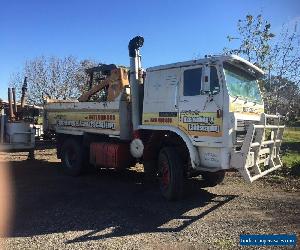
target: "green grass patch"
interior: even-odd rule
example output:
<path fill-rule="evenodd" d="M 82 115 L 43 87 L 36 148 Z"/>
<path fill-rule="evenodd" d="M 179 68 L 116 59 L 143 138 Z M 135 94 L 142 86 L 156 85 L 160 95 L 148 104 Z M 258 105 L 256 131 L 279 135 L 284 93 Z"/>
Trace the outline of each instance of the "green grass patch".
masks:
<path fill-rule="evenodd" d="M 286 128 L 284 132 L 283 139 L 283 143 L 288 142 L 299 142 L 300 144 L 300 127 L 299 130 L 297 130 Z"/>
<path fill-rule="evenodd" d="M 282 156 L 283 166 L 283 171 L 287 174 L 300 177 L 300 153 L 298 152 L 287 152 Z"/>
<path fill-rule="evenodd" d="M 280 173 L 284 175 L 300 176 L 300 128 L 286 128 L 284 132 L 282 147 L 283 154 L 282 156 L 283 168 L 276 173 L 278 174 Z"/>
<path fill-rule="evenodd" d="M 299 166 L 300 164 L 300 154 L 296 152 L 288 152 L 282 156 L 282 159 L 285 166 L 286 164 L 286 167 L 290 167 L 298 164 Z"/>

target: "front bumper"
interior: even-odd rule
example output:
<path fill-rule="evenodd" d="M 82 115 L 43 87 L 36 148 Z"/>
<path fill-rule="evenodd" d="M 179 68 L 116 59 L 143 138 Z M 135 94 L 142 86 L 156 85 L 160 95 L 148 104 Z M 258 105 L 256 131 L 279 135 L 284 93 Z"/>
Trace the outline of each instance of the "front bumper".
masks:
<path fill-rule="evenodd" d="M 245 137 L 241 146 L 238 150 L 234 148 L 231 154 L 230 167 L 237 169 L 246 181 L 251 182 L 281 167 L 282 163 L 279 153 L 283 135 L 284 127 L 286 126 L 280 125 L 280 117 L 275 115 L 262 114 L 260 122 L 257 124 L 250 124 Z"/>

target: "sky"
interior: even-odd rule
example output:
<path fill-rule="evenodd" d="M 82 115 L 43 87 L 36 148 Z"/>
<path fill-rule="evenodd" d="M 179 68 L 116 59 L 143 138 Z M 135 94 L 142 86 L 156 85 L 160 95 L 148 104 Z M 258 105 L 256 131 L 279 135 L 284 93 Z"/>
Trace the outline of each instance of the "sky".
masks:
<path fill-rule="evenodd" d="M 25 61 L 42 55 L 63 57 L 72 55 L 80 59 L 93 59 L 98 62 L 128 65 L 129 61 L 127 45 L 130 39 L 138 34 L 145 38 L 144 46 L 141 51 L 143 67 L 146 68 L 152 66 L 188 60 L 208 54 L 219 54 L 228 44 L 227 35 L 236 35 L 237 20 L 244 18 L 248 13 L 255 15 L 260 13 L 271 22 L 273 32 L 278 33 L 284 23 L 300 21 L 300 0 L 254 0 L 250 1 L 234 0 L 218 1 L 160 0 L 119 1 L 65 0 L 1 0 L 0 5 L 0 98 L 7 99 L 7 88 L 11 74 L 22 71 Z"/>

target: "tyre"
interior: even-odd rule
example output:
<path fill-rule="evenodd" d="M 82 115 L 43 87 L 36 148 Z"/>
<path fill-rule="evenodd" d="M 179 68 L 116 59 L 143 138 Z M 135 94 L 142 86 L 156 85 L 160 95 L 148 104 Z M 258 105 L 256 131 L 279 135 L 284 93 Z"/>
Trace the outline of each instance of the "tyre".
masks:
<path fill-rule="evenodd" d="M 178 154 L 174 148 L 170 147 L 165 147 L 160 151 L 159 155 L 158 164 L 160 187 L 162 194 L 166 199 L 171 200 L 177 200 L 182 198 L 184 185 L 184 180 L 183 167 L 181 163 L 181 159 L 180 159 Z"/>
<path fill-rule="evenodd" d="M 85 145 L 82 149 L 83 159 L 83 168 L 82 173 L 87 173 L 87 174 L 91 173 L 95 173 L 97 169 L 95 165 L 90 163 L 90 148 L 86 146 Z"/>
<path fill-rule="evenodd" d="M 80 144 L 79 141 L 73 138 L 70 138 L 66 139 L 62 146 L 61 151 L 62 163 L 63 169 L 65 173 L 71 176 L 78 176 L 83 172 L 84 166 L 84 152 L 83 148 Z"/>
<path fill-rule="evenodd" d="M 203 172 L 201 173 L 203 180 L 204 178 L 205 184 L 205 185 L 209 187 L 213 187 L 223 182 L 225 175 L 225 171 L 221 170 L 222 171 L 212 172 Z"/>
<path fill-rule="evenodd" d="M 145 161 L 143 165 L 144 167 L 144 171 L 145 181 L 148 182 L 154 182 L 157 176 L 157 162 L 155 160 L 151 160 L 149 161 Z"/>

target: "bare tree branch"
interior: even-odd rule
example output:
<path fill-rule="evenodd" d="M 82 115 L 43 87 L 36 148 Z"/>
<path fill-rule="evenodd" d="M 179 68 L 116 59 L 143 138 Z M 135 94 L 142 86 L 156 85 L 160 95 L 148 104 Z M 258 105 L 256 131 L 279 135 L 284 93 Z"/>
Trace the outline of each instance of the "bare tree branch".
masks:
<path fill-rule="evenodd" d="M 26 61 L 23 71 L 12 74 L 10 81 L 10 85 L 16 87 L 20 90 L 24 77 L 27 76 L 28 84 L 28 102 L 35 104 L 41 104 L 44 97 L 59 99 L 76 99 L 86 87 L 87 77 L 85 73 L 85 69 L 92 66 L 96 66 L 94 62 L 90 60 L 86 60 L 79 62 L 74 56 L 69 56 L 64 58 L 52 57 L 46 58 L 42 56 Z"/>

